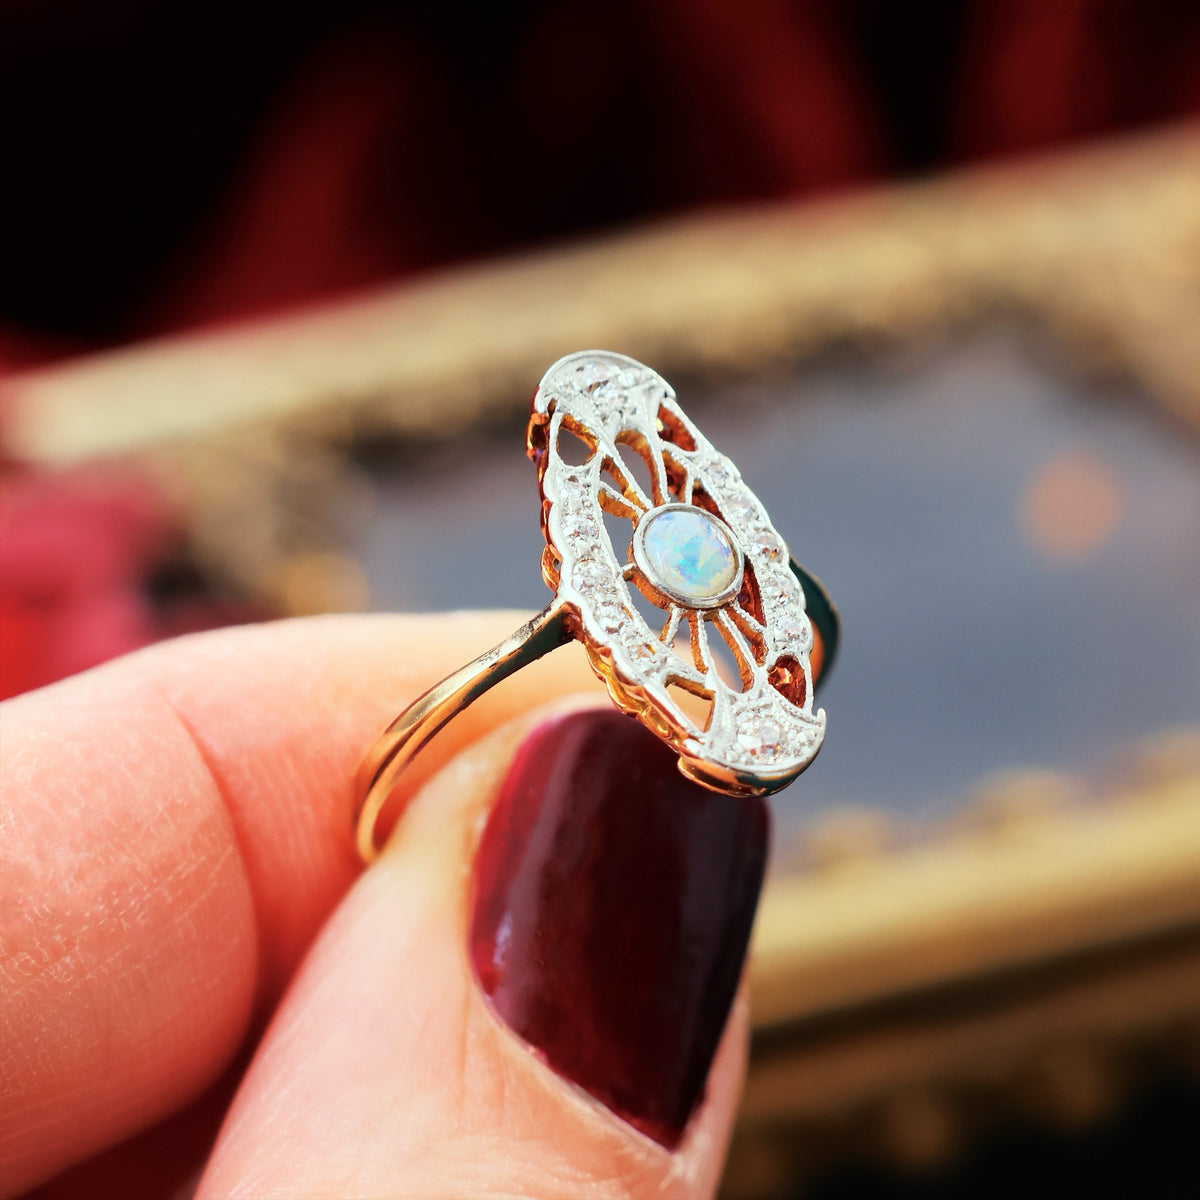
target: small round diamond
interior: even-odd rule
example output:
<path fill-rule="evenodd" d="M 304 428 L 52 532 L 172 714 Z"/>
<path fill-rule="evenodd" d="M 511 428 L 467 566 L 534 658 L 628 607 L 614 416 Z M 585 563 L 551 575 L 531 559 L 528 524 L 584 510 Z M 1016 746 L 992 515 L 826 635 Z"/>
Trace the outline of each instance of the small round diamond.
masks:
<path fill-rule="evenodd" d="M 750 522 L 758 520 L 760 516 L 758 508 L 750 498 L 744 495 L 737 495 L 730 500 L 728 507 L 730 514 L 737 520 L 741 522 Z"/>
<path fill-rule="evenodd" d="M 653 662 L 657 658 L 658 654 L 657 648 L 651 644 L 642 642 L 637 644 L 630 648 L 629 654 L 633 660 L 643 665 L 647 665 Z"/>
<path fill-rule="evenodd" d="M 606 573 L 602 566 L 591 558 L 583 560 L 576 564 L 572 572 L 572 581 L 578 590 L 592 589 L 605 581 Z"/>
<path fill-rule="evenodd" d="M 598 527 L 589 522 L 577 521 L 572 527 L 566 530 L 565 535 L 568 544 L 576 553 L 579 558 L 583 558 L 594 544 L 599 534 Z"/>
<path fill-rule="evenodd" d="M 568 479 L 560 482 L 557 489 L 558 502 L 566 512 L 577 512 L 583 508 L 585 501 L 585 491 L 581 484 L 573 480 Z"/>
<path fill-rule="evenodd" d="M 640 405 L 637 399 L 621 392 L 611 383 L 600 386 L 592 395 L 602 411 L 602 416 L 611 436 L 632 425 L 640 418 Z"/>
<path fill-rule="evenodd" d="M 728 594 L 738 579 L 740 565 L 736 548 L 724 527 L 702 509 L 678 506 L 652 512 L 639 532 L 644 563 L 651 582 L 682 602 L 699 606 L 712 602 Z"/>
<path fill-rule="evenodd" d="M 605 603 L 598 606 L 595 611 L 596 619 L 604 630 L 611 633 L 617 631 L 623 623 L 625 618 L 625 613 L 618 605 L 611 603 Z"/>
<path fill-rule="evenodd" d="M 781 728 L 774 720 L 762 719 L 755 721 L 746 729 L 738 735 L 738 744 L 745 753 L 759 759 L 774 758 L 784 733 Z"/>
<path fill-rule="evenodd" d="M 721 485 L 726 485 L 735 482 L 736 476 L 730 464 L 723 460 L 717 459 L 709 466 L 708 473 L 711 479 Z"/>
<path fill-rule="evenodd" d="M 779 608 L 787 606 L 796 596 L 792 586 L 786 582 L 780 582 L 771 586 L 763 591 L 764 598 L 771 607 Z"/>
<path fill-rule="evenodd" d="M 768 530 L 758 530 L 747 539 L 750 552 L 757 557 L 770 559 L 779 558 L 781 551 L 781 546 L 778 538 Z"/>
<path fill-rule="evenodd" d="M 787 648 L 804 649 L 811 641 L 811 626 L 807 620 L 788 618 L 780 622 L 776 627 L 780 642 Z"/>
<path fill-rule="evenodd" d="M 597 387 L 606 382 L 609 377 L 609 369 L 605 364 L 591 360 L 588 360 L 577 368 L 579 386 L 586 392 L 591 392 Z"/>

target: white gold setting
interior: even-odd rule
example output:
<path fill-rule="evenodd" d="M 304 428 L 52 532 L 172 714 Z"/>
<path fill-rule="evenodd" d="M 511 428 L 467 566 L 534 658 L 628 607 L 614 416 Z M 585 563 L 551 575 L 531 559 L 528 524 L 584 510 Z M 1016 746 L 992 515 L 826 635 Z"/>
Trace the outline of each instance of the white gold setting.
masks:
<path fill-rule="evenodd" d="M 825 734 L 825 710 L 814 710 L 810 652 L 814 643 L 803 591 L 791 569 L 787 547 L 733 464 L 717 452 L 681 409 L 670 386 L 650 368 L 619 354 L 596 351 L 570 355 L 551 366 L 535 394 L 529 446 L 540 468 L 546 541 L 542 573 L 577 617 L 592 664 L 621 708 L 636 714 L 679 751 L 684 772 L 720 790 L 771 791 L 791 780 L 815 757 Z M 656 571 L 645 544 L 651 521 L 666 513 L 699 515 L 685 531 L 716 536 L 717 562 L 700 561 L 692 585 Z M 729 568 L 720 558 L 718 541 L 727 536 L 736 559 L 736 576 L 710 595 L 703 589 L 724 580 Z M 712 704 L 703 724 L 681 707 L 673 688 Z M 661 627 L 653 627 L 636 607 L 630 588 L 637 587 L 662 613 Z M 604 514 L 631 521 L 630 536 L 614 546 L 605 527 Z M 572 465 L 563 451 L 568 442 L 586 461 Z"/>

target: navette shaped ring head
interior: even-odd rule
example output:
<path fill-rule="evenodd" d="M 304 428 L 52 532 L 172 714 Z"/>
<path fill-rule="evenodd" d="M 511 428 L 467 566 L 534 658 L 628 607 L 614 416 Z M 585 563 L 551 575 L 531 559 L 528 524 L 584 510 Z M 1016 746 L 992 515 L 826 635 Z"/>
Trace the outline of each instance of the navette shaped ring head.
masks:
<path fill-rule="evenodd" d="M 813 708 L 813 632 L 801 579 L 809 582 L 836 638 L 836 619 L 824 593 L 790 558 L 787 547 L 733 463 L 714 448 L 681 408 L 670 385 L 652 369 L 619 353 L 588 351 L 565 356 L 548 369 L 533 398 L 527 445 L 538 470 L 544 536 L 543 574 L 616 704 L 678 750 L 681 771 L 705 786 L 734 794 L 763 794 L 783 788 L 812 762 L 824 739 L 826 712 Z M 609 535 L 604 514 L 631 522 L 629 537 Z M 650 603 L 636 604 L 634 588 Z"/>

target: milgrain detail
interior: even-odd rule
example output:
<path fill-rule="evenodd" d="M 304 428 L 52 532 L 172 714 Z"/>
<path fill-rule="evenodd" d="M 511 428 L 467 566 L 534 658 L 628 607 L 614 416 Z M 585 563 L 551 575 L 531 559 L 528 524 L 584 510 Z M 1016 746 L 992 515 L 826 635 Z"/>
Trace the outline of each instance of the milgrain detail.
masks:
<path fill-rule="evenodd" d="M 732 463 L 717 451 L 682 411 L 670 386 L 649 367 L 619 354 L 593 351 L 569 355 L 549 368 L 534 396 L 529 450 L 538 466 L 543 498 L 542 519 L 547 545 L 542 559 L 545 579 L 581 625 L 592 664 L 622 710 L 638 714 L 679 751 L 684 772 L 723 791 L 764 792 L 786 785 L 814 759 L 825 733 L 825 712 L 813 710 L 810 656 L 813 639 L 803 591 L 790 568 L 788 549 Z M 730 587 L 688 602 L 648 569 L 644 554 L 636 552 L 650 518 L 666 511 L 704 513 L 718 546 L 729 536 L 737 560 Z M 711 706 L 703 723 L 678 704 L 671 691 L 681 689 Z M 610 535 L 605 515 L 629 522 L 628 534 Z M 630 588 L 637 588 L 652 604 L 639 611 Z"/>

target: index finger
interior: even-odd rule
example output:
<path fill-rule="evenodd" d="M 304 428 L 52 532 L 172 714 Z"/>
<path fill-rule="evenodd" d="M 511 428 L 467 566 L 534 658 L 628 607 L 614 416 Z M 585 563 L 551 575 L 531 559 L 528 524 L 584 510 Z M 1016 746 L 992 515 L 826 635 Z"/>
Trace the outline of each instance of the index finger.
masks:
<path fill-rule="evenodd" d="M 256 1007 L 273 999 L 358 869 L 352 842 L 353 774 L 363 750 L 382 725 L 426 687 L 508 634 L 523 618 L 512 613 L 422 617 L 335 617 L 223 631 L 165 644 L 2 706 L 0 833 L 0 1107 L 0 1191 L 19 1191 L 174 1110 L 214 1079 L 242 1042 Z M 469 740 L 547 697 L 595 684 L 580 655 L 566 651 L 531 667 L 463 714 L 432 746 L 405 787 L 411 787 Z"/>

